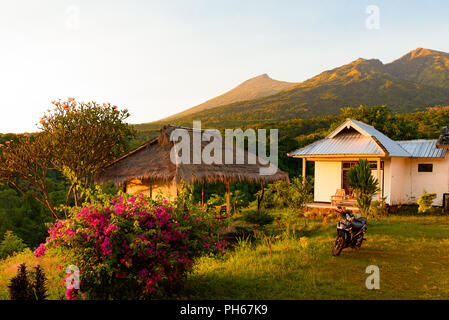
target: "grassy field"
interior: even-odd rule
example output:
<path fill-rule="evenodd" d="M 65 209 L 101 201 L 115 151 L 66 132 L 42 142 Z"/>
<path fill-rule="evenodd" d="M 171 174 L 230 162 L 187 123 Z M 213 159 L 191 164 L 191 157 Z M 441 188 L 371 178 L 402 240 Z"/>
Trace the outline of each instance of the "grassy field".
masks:
<path fill-rule="evenodd" d="M 245 241 L 224 259 L 204 258 L 197 263 L 194 271 L 188 280 L 186 289 L 191 299 L 449 299 L 449 219 L 445 217 L 402 216 L 377 219 L 369 221 L 367 240 L 360 250 L 345 249 L 339 257 L 334 257 L 330 254 L 335 236 L 335 221 L 308 223 L 307 227 L 297 233 L 295 237 L 282 236 L 273 242 L 270 255 L 268 246 L 262 242 L 251 244 Z M 366 290 L 365 282 L 368 275 L 365 271 L 368 265 L 377 265 L 380 270 L 380 290 Z"/>
<path fill-rule="evenodd" d="M 269 246 L 263 237 L 256 241 L 242 240 L 222 258 L 205 257 L 197 261 L 193 271 L 188 278 L 182 296 L 191 299 L 449 299 L 449 218 L 442 216 L 393 216 L 369 221 L 367 240 L 360 250 L 345 249 L 339 257 L 334 257 L 330 254 L 335 236 L 335 220 L 310 219 L 302 218 L 296 222 L 296 231 L 275 233 L 281 229 L 275 222 L 265 228 L 271 232 L 271 256 Z M 42 264 L 49 278 L 50 298 L 57 299 L 65 292 L 60 283 L 65 273 L 57 267 L 64 264 L 63 259 L 49 255 L 37 259 L 32 256 L 31 252 L 25 252 L 0 262 L 0 299 L 8 299 L 7 283 L 14 275 L 18 264 L 25 261 L 31 265 Z M 380 290 L 367 290 L 364 282 L 368 276 L 364 271 L 368 265 L 377 265 L 380 270 Z M 272 212 L 276 216 L 280 212 Z"/>

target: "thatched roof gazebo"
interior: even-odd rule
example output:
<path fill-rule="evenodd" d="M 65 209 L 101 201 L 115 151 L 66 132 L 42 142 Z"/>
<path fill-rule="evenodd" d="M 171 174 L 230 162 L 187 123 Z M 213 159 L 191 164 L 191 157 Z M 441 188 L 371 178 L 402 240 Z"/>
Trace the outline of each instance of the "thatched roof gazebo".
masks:
<path fill-rule="evenodd" d="M 229 186 L 231 181 L 251 181 L 263 183 L 279 180 L 288 180 L 288 174 L 274 166 L 274 174 L 266 175 L 261 175 L 261 170 L 270 166 L 256 156 L 236 147 L 235 143 L 227 144 L 223 136 L 221 146 L 221 164 L 214 163 L 208 164 L 203 161 L 200 154 L 198 164 L 198 155 L 195 155 L 194 140 L 195 132 L 200 135 L 200 147 L 201 152 L 211 151 L 207 146 L 211 140 L 206 141 L 202 138 L 206 133 L 208 137 L 217 135 L 217 131 L 189 128 L 169 125 L 162 128 L 158 137 L 133 150 L 109 164 L 95 178 L 96 183 L 105 184 L 112 183 L 123 188 L 128 193 L 144 193 L 153 197 L 157 191 L 169 199 L 175 197 L 177 193 L 177 188 L 181 182 L 192 183 L 196 181 L 209 182 L 220 181 L 226 183 L 227 197 L 227 207 L 228 213 L 230 208 Z M 183 129 L 188 133 L 190 146 L 189 163 L 185 163 L 177 150 L 171 158 L 172 149 L 176 148 L 174 142 L 169 139 L 174 129 Z M 242 152 L 244 160 L 242 164 L 236 164 L 236 150 Z M 225 154 L 231 150 L 233 157 L 232 163 L 226 163 Z M 248 157 L 256 157 L 256 163 L 252 164 Z M 210 155 L 215 156 L 214 151 Z M 193 163 L 196 156 L 196 164 Z"/>

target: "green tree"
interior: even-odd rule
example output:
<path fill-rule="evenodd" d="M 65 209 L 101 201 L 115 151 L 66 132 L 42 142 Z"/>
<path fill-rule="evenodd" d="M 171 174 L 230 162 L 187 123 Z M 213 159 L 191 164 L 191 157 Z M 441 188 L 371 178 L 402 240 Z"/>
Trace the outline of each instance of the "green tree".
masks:
<path fill-rule="evenodd" d="M 349 186 L 353 188 L 357 201 L 357 205 L 362 215 L 366 215 L 368 214 L 373 196 L 379 191 L 378 184 L 378 180 L 372 176 L 370 165 L 367 159 L 360 159 L 358 164 L 357 164 L 352 168 L 348 171 Z"/>
<path fill-rule="evenodd" d="M 130 115 L 126 109 L 121 111 L 115 106 L 108 104 L 99 105 L 95 102 L 79 103 L 70 98 L 66 101 L 54 101 L 54 111 L 48 110 L 39 123 L 40 132 L 32 135 L 23 135 L 0 145 L 0 179 L 20 192 L 25 196 L 35 199 L 50 211 L 55 218 L 59 218 L 55 205 L 55 199 L 61 199 L 61 187 L 58 193 L 50 193 L 55 181 L 48 178 L 55 172 L 61 173 L 69 179 L 70 185 L 66 192 L 65 205 L 73 198 L 75 205 L 81 203 L 80 195 L 82 190 L 92 186 L 94 177 L 100 168 L 127 150 L 134 131 L 124 120 Z"/>
<path fill-rule="evenodd" d="M 24 241 L 15 235 L 14 235 L 12 231 L 8 230 L 5 234 L 3 241 L 0 244 L 0 259 L 6 258 L 7 257 L 15 253 L 22 252 L 26 247 L 26 245 L 22 242 Z"/>
<path fill-rule="evenodd" d="M 297 177 L 292 179 L 290 183 L 282 180 L 270 184 L 265 188 L 263 198 L 261 205 L 264 208 L 284 208 L 288 207 L 292 209 L 297 209 L 301 210 L 308 202 L 312 201 L 311 186 L 311 181 L 306 179 L 306 183 L 303 183 L 301 177 Z M 256 194 L 261 196 L 261 190 Z"/>
<path fill-rule="evenodd" d="M 73 195 L 77 206 L 79 201 L 79 186 L 86 188 L 92 186 L 94 177 L 98 170 L 124 152 L 129 148 L 130 138 L 134 136 L 134 130 L 125 121 L 130 115 L 127 109 L 119 110 L 117 106 L 107 103 L 99 104 L 95 102 L 77 102 L 71 97 L 66 101 L 52 101 L 55 107 L 52 111 L 48 111 L 40 121 L 40 129 L 47 134 L 52 152 L 52 163 L 56 169 L 68 176 L 71 183 L 70 191 Z"/>

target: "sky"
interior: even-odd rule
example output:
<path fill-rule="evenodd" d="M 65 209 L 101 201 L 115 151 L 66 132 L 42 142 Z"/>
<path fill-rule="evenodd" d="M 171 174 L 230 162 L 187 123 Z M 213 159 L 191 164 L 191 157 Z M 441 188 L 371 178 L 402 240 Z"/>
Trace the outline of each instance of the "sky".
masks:
<path fill-rule="evenodd" d="M 223 93 L 252 77 L 266 73 L 273 79 L 295 82 L 303 81 L 323 71 L 337 67 L 359 58 L 377 58 L 386 64 L 419 47 L 449 52 L 449 0 L 414 1 L 396 0 L 381 1 L 369 0 L 290 1 L 284 0 L 168 0 L 152 1 L 122 0 L 118 1 L 46 0 L 0 1 L 0 133 L 12 132 L 16 133 L 37 131 L 35 124 L 50 106 L 50 101 L 60 98 L 74 97 L 80 101 L 108 102 L 130 111 L 129 123 L 142 123 L 154 121 L 194 106 Z"/>

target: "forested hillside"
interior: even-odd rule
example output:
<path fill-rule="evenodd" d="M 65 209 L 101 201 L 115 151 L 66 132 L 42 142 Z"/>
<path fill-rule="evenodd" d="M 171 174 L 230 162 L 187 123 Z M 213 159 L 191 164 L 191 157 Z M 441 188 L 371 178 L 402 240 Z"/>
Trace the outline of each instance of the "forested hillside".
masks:
<path fill-rule="evenodd" d="M 372 125 L 393 139 L 397 140 L 421 138 L 438 138 L 442 127 L 449 125 L 449 107 L 433 107 L 422 111 L 402 114 L 394 112 L 389 108 L 384 106 L 371 107 L 361 106 L 357 108 L 344 108 L 336 115 L 315 117 L 308 119 L 297 118 L 283 121 L 262 122 L 247 124 L 241 128 L 252 128 L 279 129 L 279 165 L 281 169 L 287 171 L 291 177 L 300 175 L 300 164 L 298 160 L 287 157 L 286 153 L 325 137 L 328 133 L 348 117 L 356 119 Z M 6 230 L 12 230 L 24 240 L 27 245 L 34 246 L 41 242 L 46 237 L 46 230 L 45 223 L 51 220 L 50 216 L 42 206 L 34 200 L 28 199 L 12 188 L 5 185 L 0 185 L 0 240 Z M 70 185 L 67 180 L 55 172 L 49 172 L 48 179 L 51 183 L 50 196 L 58 203 L 65 203 L 65 194 Z M 259 186 L 246 183 L 233 184 L 233 190 L 240 190 L 247 201 L 253 201 L 253 196 Z M 134 139 L 130 142 L 132 147 L 139 145 L 151 138 L 157 136 L 157 130 L 151 131 L 140 131 Z M 219 183 L 207 188 L 207 196 L 214 193 L 224 193 L 224 186 Z M 0 144 L 15 139 L 16 135 L 3 133 L 0 137 Z M 200 195 L 197 189 L 195 196 L 199 201 Z"/>
<path fill-rule="evenodd" d="M 196 112 L 192 114 L 185 114 L 181 117 L 174 116 L 167 120 L 163 120 L 151 123 L 136 125 L 138 130 L 154 130 L 164 124 L 169 123 L 191 126 L 193 120 L 201 120 L 205 126 L 226 127 L 242 126 L 262 122 L 280 121 L 298 118 L 310 118 L 328 115 L 337 115 L 341 108 L 348 107 L 388 105 L 393 111 L 403 113 L 421 110 L 431 106 L 449 104 L 449 54 L 432 50 L 419 48 L 386 65 L 375 59 L 368 60 L 360 58 L 348 64 L 322 73 L 312 78 L 280 92 L 270 96 L 230 104 Z"/>

